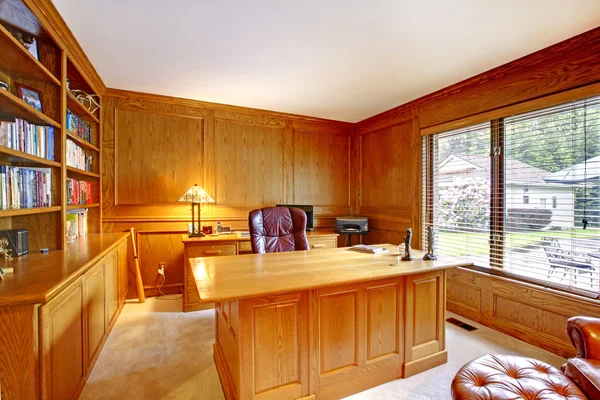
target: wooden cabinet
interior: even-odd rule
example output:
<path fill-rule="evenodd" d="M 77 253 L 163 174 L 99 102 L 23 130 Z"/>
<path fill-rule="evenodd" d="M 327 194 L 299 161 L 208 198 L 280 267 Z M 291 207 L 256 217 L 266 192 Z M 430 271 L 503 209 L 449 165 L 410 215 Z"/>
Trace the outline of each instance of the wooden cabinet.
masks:
<path fill-rule="evenodd" d="M 118 308 L 119 308 L 118 287 L 118 257 L 117 250 L 105 257 L 104 262 L 103 260 L 106 276 L 106 283 L 105 287 L 106 295 L 106 320 L 107 326 L 112 325 Z"/>
<path fill-rule="evenodd" d="M 117 251 L 118 255 L 118 301 L 119 307 L 123 306 L 126 300 L 127 296 L 127 285 L 128 263 L 128 250 L 127 241 L 123 241 L 119 246 Z"/>
<path fill-rule="evenodd" d="M 87 344 L 86 367 L 89 366 L 99 353 L 102 341 L 106 332 L 106 312 L 105 269 L 103 263 L 99 263 L 87 272 L 83 277 L 84 299 L 84 307 L 86 319 L 87 335 Z"/>
<path fill-rule="evenodd" d="M 251 243 L 249 238 L 241 238 L 236 235 L 207 236 L 200 238 L 190 238 L 186 235 L 182 235 L 182 241 L 184 244 L 184 275 L 183 308 L 184 312 L 201 310 L 212 307 L 212 303 L 208 304 L 201 304 L 193 274 L 187 261 L 189 258 L 223 256 L 231 255 L 248 254 L 252 253 Z M 316 250 L 337 247 L 337 240 L 338 234 L 330 231 L 316 231 L 307 233 L 310 250 Z"/>
<path fill-rule="evenodd" d="M 75 397 L 83 385 L 86 372 L 86 364 L 84 354 L 85 343 L 84 328 L 85 324 L 83 282 L 79 279 L 51 300 L 40 307 L 41 348 L 42 352 L 41 365 L 42 369 L 41 384 L 42 399 L 69 399 Z"/>

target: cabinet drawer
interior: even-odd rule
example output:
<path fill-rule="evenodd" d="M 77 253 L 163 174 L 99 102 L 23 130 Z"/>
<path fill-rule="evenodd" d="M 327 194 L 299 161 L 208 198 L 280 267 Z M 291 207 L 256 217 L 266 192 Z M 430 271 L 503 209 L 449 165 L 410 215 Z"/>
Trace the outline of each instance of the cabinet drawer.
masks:
<path fill-rule="evenodd" d="M 187 254 L 188 258 L 216 256 L 233 255 L 237 255 L 236 248 L 236 243 L 228 243 L 226 244 L 216 244 L 212 245 L 206 244 L 189 244 L 186 246 Z"/>
<path fill-rule="evenodd" d="M 252 251 L 251 242 L 249 241 L 241 241 L 239 242 L 238 243 L 238 253 L 251 253 Z"/>
<path fill-rule="evenodd" d="M 308 239 L 310 249 L 313 250 L 323 249 L 328 248 L 336 248 L 337 246 L 337 239 L 335 238 L 312 238 Z"/>

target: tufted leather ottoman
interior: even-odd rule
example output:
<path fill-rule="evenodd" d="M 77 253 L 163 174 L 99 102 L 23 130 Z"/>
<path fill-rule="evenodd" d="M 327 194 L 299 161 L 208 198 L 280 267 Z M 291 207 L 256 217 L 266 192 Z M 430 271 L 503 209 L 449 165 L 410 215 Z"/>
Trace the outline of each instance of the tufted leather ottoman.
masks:
<path fill-rule="evenodd" d="M 472 399 L 481 400 L 505 400 L 526 399 L 544 400 L 557 399 L 580 400 L 587 398 L 576 385 L 556 368 L 540 361 L 528 358 L 506 355 L 486 355 L 470 362 L 461 368 L 453 379 L 451 388 L 453 400 L 460 400 Z"/>

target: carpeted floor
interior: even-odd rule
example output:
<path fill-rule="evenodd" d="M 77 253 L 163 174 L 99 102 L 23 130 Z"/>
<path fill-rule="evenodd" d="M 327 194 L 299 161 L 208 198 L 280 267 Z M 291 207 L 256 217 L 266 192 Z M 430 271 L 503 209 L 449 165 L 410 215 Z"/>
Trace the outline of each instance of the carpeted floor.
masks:
<path fill-rule="evenodd" d="M 212 347 L 214 339 L 214 310 L 186 313 L 181 312 L 182 303 L 179 296 L 168 296 L 164 298 L 150 298 L 143 304 L 127 303 L 106 343 L 80 398 L 84 399 L 126 399 L 130 400 L 177 399 L 219 400 L 224 398 L 212 357 Z M 470 321 L 462 317 L 454 316 L 479 328 L 470 333 L 449 323 L 446 327 L 449 358 L 448 363 L 407 379 L 399 379 L 357 394 L 348 398 L 354 400 L 379 399 L 408 399 L 412 400 L 431 399 L 439 400 L 450 399 L 450 383 L 458 369 L 471 359 L 490 353 L 518 354 L 542 360 L 558 367 L 564 362 L 562 358 Z"/>

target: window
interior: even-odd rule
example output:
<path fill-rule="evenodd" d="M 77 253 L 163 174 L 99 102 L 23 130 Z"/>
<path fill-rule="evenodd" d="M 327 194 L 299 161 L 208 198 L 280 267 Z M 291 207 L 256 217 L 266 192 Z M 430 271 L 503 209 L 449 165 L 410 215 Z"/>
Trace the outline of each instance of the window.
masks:
<path fill-rule="evenodd" d="M 484 124 L 424 137 L 424 226 L 433 225 L 438 235 L 439 253 L 467 257 L 480 267 L 492 267 L 505 275 L 567 290 L 598 295 L 600 289 L 600 96 L 530 113 L 493 120 Z M 547 198 L 552 198 L 552 208 L 547 208 Z"/>

